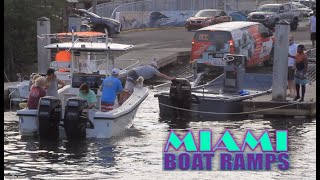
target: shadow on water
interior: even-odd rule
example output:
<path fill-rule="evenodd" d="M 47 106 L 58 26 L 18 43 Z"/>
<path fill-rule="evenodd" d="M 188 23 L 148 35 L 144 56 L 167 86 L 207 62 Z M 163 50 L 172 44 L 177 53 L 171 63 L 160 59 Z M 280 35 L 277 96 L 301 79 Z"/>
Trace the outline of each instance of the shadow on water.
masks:
<path fill-rule="evenodd" d="M 168 124 L 169 125 L 169 129 L 185 129 L 190 128 L 189 124 L 191 123 L 189 122 L 203 122 L 208 121 L 223 122 L 242 121 L 247 119 L 247 117 L 246 115 L 228 116 L 221 116 L 217 115 L 213 116 L 212 115 L 206 116 L 207 115 L 200 116 L 197 114 L 179 112 L 179 110 L 177 110 L 177 113 L 173 116 L 169 116 L 165 115 L 165 113 L 160 115 L 159 120 L 159 122 L 163 122 Z"/>
<path fill-rule="evenodd" d="M 173 118 L 159 118 L 159 122 L 163 122 L 168 124 L 168 130 L 171 129 L 185 129 L 189 128 L 189 124 L 191 120 L 192 119 L 190 119 L 183 117 L 177 117 Z"/>

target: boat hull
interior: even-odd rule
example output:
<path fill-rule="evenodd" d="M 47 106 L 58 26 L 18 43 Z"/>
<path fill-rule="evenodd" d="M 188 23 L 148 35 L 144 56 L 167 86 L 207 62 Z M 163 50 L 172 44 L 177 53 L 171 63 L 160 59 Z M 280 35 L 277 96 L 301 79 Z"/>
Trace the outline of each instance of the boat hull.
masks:
<path fill-rule="evenodd" d="M 199 97 L 199 102 L 195 103 L 191 103 L 190 109 L 184 110 L 180 110 L 176 108 L 172 108 L 177 106 L 174 106 L 169 97 L 169 94 L 163 93 L 157 95 L 159 103 L 160 115 L 160 119 L 170 119 L 180 117 L 191 120 L 210 120 L 214 121 L 215 120 L 232 119 L 236 117 L 239 118 L 239 114 L 236 115 L 231 113 L 238 113 L 242 112 L 242 100 L 227 102 L 218 98 L 213 98 Z"/>
<path fill-rule="evenodd" d="M 119 107 L 111 111 L 106 112 L 102 112 L 98 110 L 89 110 L 87 114 L 89 119 L 92 123 L 94 127 L 93 128 L 89 127 L 86 128 L 86 138 L 109 138 L 119 135 L 132 126 L 132 122 L 135 116 L 140 105 L 148 95 L 148 88 L 144 87 L 141 88 L 135 88 L 134 92 L 135 91 L 125 103 Z M 22 136 L 33 136 L 38 134 L 38 109 L 23 109 L 17 111 L 17 115 L 19 118 L 19 131 Z M 59 135 L 62 139 L 66 137 L 65 131 L 63 126 L 64 108 L 61 114 L 61 119 L 59 129 Z"/>

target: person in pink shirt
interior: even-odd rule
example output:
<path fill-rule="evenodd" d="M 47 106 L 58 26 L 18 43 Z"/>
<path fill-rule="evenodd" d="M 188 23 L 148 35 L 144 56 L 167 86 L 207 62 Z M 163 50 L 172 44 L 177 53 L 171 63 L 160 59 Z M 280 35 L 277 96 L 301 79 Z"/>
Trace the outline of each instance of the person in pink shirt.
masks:
<path fill-rule="evenodd" d="M 42 77 L 38 77 L 35 81 L 35 83 L 32 87 L 30 91 L 28 99 L 27 104 L 28 109 L 37 109 L 38 107 L 39 102 L 40 98 L 45 96 L 46 94 L 44 88 L 46 84 L 46 78 L 41 76 Z"/>

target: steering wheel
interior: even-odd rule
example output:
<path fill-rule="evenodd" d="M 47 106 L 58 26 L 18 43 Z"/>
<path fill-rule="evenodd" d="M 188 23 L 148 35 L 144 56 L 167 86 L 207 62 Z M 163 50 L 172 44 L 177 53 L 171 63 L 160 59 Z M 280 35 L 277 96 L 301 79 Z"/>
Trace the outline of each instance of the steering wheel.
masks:
<path fill-rule="evenodd" d="M 230 62 L 234 60 L 234 56 L 227 56 L 223 58 L 224 61 L 229 62 Z"/>

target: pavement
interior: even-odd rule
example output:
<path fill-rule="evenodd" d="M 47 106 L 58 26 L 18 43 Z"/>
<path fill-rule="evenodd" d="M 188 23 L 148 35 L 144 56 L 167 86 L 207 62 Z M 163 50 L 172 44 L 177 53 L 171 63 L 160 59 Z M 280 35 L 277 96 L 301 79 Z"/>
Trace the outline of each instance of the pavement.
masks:
<path fill-rule="evenodd" d="M 306 85 L 306 90 L 304 102 L 294 101 L 293 102 L 293 98 L 287 97 L 285 101 L 272 101 L 272 93 L 247 100 L 243 100 L 243 112 L 255 112 L 254 115 L 273 116 L 292 117 L 292 118 L 301 116 L 310 118 L 316 116 L 316 80 L 310 84 Z"/>

